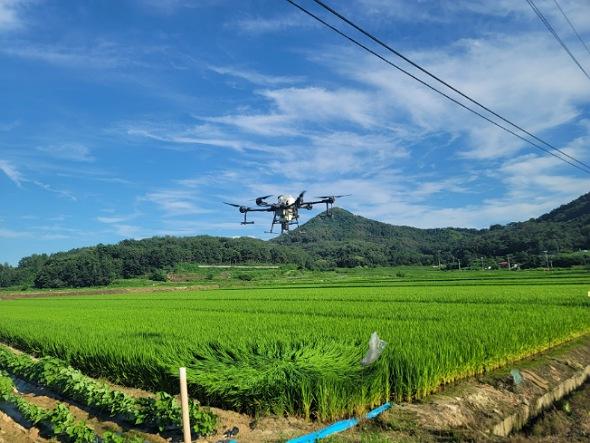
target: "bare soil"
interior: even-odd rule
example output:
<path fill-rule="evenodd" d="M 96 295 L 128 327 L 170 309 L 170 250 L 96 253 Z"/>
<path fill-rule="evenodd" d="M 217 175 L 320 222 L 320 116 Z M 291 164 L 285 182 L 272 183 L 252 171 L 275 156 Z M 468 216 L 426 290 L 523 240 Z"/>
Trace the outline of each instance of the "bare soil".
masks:
<path fill-rule="evenodd" d="M 517 433 L 509 439 L 510 443 L 539 442 L 564 442 L 590 442 L 590 383 L 588 380 L 582 387 L 567 397 L 556 403 L 531 422 L 526 425 L 524 429 Z"/>
<path fill-rule="evenodd" d="M 4 412 L 0 411 L 0 443 L 24 443 L 45 442 L 49 441 L 38 435 L 40 434 L 36 428 L 28 429 L 20 425 L 12 418 Z"/>
<path fill-rule="evenodd" d="M 219 285 L 215 284 L 209 285 L 198 285 L 176 286 L 161 286 L 147 287 L 127 288 L 87 289 L 82 289 L 52 290 L 33 292 L 29 291 L 17 292 L 0 292 L 0 300 L 7 300 L 29 298 L 41 298 L 65 296 L 96 295 L 114 295 L 134 293 L 174 292 L 175 291 L 202 291 L 206 290 L 219 289 Z"/>

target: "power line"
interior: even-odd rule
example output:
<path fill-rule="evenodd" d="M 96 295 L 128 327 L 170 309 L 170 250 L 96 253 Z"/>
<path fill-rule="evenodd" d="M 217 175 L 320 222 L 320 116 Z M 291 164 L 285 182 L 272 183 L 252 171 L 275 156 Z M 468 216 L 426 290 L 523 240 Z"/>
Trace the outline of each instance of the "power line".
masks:
<path fill-rule="evenodd" d="M 526 0 L 533 10 L 537 15 L 541 21 L 549 31 L 560 44 L 563 48 L 569 55 L 574 62 L 590 81 L 590 76 L 582 66 L 567 46 L 559 36 L 552 26 L 540 10 L 535 4 L 533 0 Z"/>
<path fill-rule="evenodd" d="M 568 23 L 580 42 L 585 47 L 586 51 L 590 54 L 590 49 L 583 39 L 582 38 L 565 12 L 560 5 L 557 0 L 554 0 L 554 2 Z"/>
<path fill-rule="evenodd" d="M 552 148 L 584 166 L 583 167 L 564 158 L 524 137 L 475 110 L 426 82 L 389 60 L 379 54 L 365 45 L 346 34 L 292 0 L 286 0 L 286 1 L 306 14 L 338 34 L 357 46 L 363 49 L 399 71 L 414 79 L 424 86 L 453 102 L 468 111 L 478 116 L 499 128 L 511 134 L 525 142 L 550 155 L 586 173 L 590 174 L 590 167 L 584 163 L 565 153 L 556 148 Z"/>
<path fill-rule="evenodd" d="M 435 80 L 447 87 L 472 103 L 485 110 L 509 125 L 523 132 L 538 142 L 558 152 L 564 156 L 590 170 L 590 165 L 579 160 L 570 155 L 548 142 L 542 139 L 518 125 L 509 120 L 478 101 L 472 98 L 458 89 L 421 66 L 375 36 L 362 28 L 322 1 L 320 0 L 313 1 L 322 7 L 381 46 L 394 54 Z"/>

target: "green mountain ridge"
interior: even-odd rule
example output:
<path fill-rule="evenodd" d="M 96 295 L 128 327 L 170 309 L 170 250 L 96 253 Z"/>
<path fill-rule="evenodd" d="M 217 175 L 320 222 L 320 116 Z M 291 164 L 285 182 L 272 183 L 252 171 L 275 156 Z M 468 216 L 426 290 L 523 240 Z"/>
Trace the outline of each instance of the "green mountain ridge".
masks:
<path fill-rule="evenodd" d="M 409 226 L 388 224 L 356 215 L 342 208 L 333 208 L 331 218 L 324 212 L 314 217 L 299 228 L 288 234 L 281 236 L 273 240 L 280 242 L 306 242 L 317 239 L 342 241 L 357 240 L 375 241 L 384 238 L 397 237 L 405 235 L 410 236 L 423 235 L 436 237 L 444 233 L 451 235 L 473 235 L 482 234 L 495 229 L 510 229 L 516 226 L 523 226 L 534 223 L 557 222 L 566 222 L 584 225 L 590 225 L 590 192 L 573 201 L 563 205 L 539 217 L 522 222 L 512 222 L 505 225 L 492 225 L 490 229 L 460 228 L 456 227 L 434 228 L 417 228 Z"/>
<path fill-rule="evenodd" d="M 356 215 L 335 207 L 332 218 L 323 213 L 313 218 L 296 230 L 273 240 L 277 243 L 301 247 L 313 256 L 319 257 L 340 266 L 361 265 L 367 260 L 367 250 L 370 254 L 369 260 L 394 264 L 416 264 L 433 263 L 438 260 L 468 263 L 482 257 L 498 257 L 514 255 L 519 262 L 532 266 L 541 264 L 543 251 L 549 251 L 553 254 L 590 249 L 590 192 L 540 217 L 523 222 L 515 222 L 504 225 L 493 225 L 486 229 L 448 228 L 425 229 L 387 224 Z M 351 260 L 351 253 L 356 257 Z"/>
<path fill-rule="evenodd" d="M 156 237 L 139 240 L 125 240 L 113 245 L 98 245 L 49 255 L 38 254 L 23 258 L 17 267 L 0 264 L 0 287 L 16 286 L 46 288 L 95 286 L 106 285 L 118 278 L 129 278 L 150 275 L 154 278 L 165 278 L 165 274 L 182 263 L 217 264 L 289 264 L 311 269 L 326 269 L 337 267 L 409 265 L 445 265 L 447 269 L 457 266 L 497 266 L 499 262 L 510 259 L 521 267 L 538 267 L 547 265 L 549 255 L 556 266 L 583 265 L 590 262 L 590 255 L 582 251 L 590 249 L 590 192 L 573 201 L 537 218 L 505 225 L 493 225 L 488 229 L 445 228 L 425 229 L 387 224 L 353 214 L 343 209 L 334 208 L 332 218 L 322 212 L 291 233 L 266 241 L 247 237 L 231 238 L 204 236 L 182 237 Z"/>

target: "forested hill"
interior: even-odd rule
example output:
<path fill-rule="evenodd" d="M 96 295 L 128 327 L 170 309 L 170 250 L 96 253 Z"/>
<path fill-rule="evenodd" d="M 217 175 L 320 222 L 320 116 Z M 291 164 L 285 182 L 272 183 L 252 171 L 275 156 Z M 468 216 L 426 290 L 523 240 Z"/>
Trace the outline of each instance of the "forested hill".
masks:
<path fill-rule="evenodd" d="M 430 229 L 423 229 L 406 226 L 393 225 L 369 219 L 361 216 L 355 215 L 348 211 L 340 208 L 333 208 L 331 217 L 323 212 L 289 234 L 280 236 L 273 240 L 279 243 L 307 243 L 321 241 L 362 241 L 377 242 L 393 240 L 405 243 L 417 245 L 426 241 L 451 241 L 471 235 L 475 235 L 480 231 L 473 229 L 452 228 Z"/>
<path fill-rule="evenodd" d="M 17 267 L 0 264 L 0 286 L 74 287 L 105 285 L 118 278 L 145 276 L 160 278 L 181 263 L 222 264 L 290 264 L 313 269 L 340 267 L 413 264 L 434 265 L 440 263 L 447 269 L 460 266 L 480 266 L 483 260 L 487 266 L 496 266 L 510 255 L 511 263 L 526 267 L 545 266 L 545 250 L 557 267 L 590 262 L 588 254 L 582 251 L 590 249 L 590 194 L 587 194 L 536 219 L 505 225 L 494 225 L 482 230 L 456 228 L 426 229 L 391 225 L 351 214 L 346 210 L 335 208 L 331 218 L 322 213 L 289 234 L 265 241 L 244 237 L 236 239 L 205 236 L 187 237 L 157 237 L 141 240 L 126 240 L 114 245 L 100 245 L 49 255 L 41 254 L 23 258 Z"/>
<path fill-rule="evenodd" d="M 590 223 L 590 193 L 587 193 L 579 198 L 552 211 L 536 219 L 539 222 L 564 222 L 576 224 L 580 226 L 584 225 L 588 226 Z"/>
<path fill-rule="evenodd" d="M 373 263 L 404 264 L 437 263 L 439 258 L 444 262 L 458 265 L 460 259 L 465 266 L 481 257 L 498 258 L 514 255 L 514 262 L 527 266 L 537 266 L 543 263 L 545 250 L 552 255 L 561 254 L 556 264 L 566 265 L 585 261 L 584 257 L 567 256 L 563 253 L 590 249 L 590 192 L 575 200 L 536 219 L 504 225 L 493 225 L 488 229 L 477 230 L 456 228 L 424 229 L 390 225 L 354 215 L 346 210 L 335 208 L 331 218 L 322 213 L 288 235 L 283 235 L 273 240 L 278 243 L 300 246 L 316 259 L 324 259 L 319 263 L 325 265 L 352 266 Z"/>

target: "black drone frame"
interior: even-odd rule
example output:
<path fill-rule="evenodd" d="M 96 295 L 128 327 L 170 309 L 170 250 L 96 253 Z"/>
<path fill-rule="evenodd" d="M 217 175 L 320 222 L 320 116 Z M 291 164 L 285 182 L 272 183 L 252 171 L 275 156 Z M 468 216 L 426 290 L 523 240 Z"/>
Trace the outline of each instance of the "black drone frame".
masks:
<path fill-rule="evenodd" d="M 263 196 L 256 198 L 255 202 L 258 207 L 251 207 L 225 202 L 225 204 L 238 208 L 240 213 L 244 214 L 244 218 L 241 224 L 244 225 L 254 224 L 254 221 L 248 221 L 247 216 L 248 212 L 274 212 L 270 230 L 266 233 L 273 233 L 274 225 L 281 224 L 281 233 L 287 233 L 292 225 L 299 226 L 299 209 L 304 209 L 311 210 L 315 204 L 326 204 L 326 213 L 330 218 L 332 215 L 332 208 L 337 198 L 345 197 L 350 195 L 341 195 L 325 196 L 315 197 L 319 200 L 309 201 L 304 201 L 304 197 L 305 191 L 302 191 L 293 203 L 289 204 L 280 202 L 278 203 L 270 203 L 265 200 L 272 195 Z"/>

